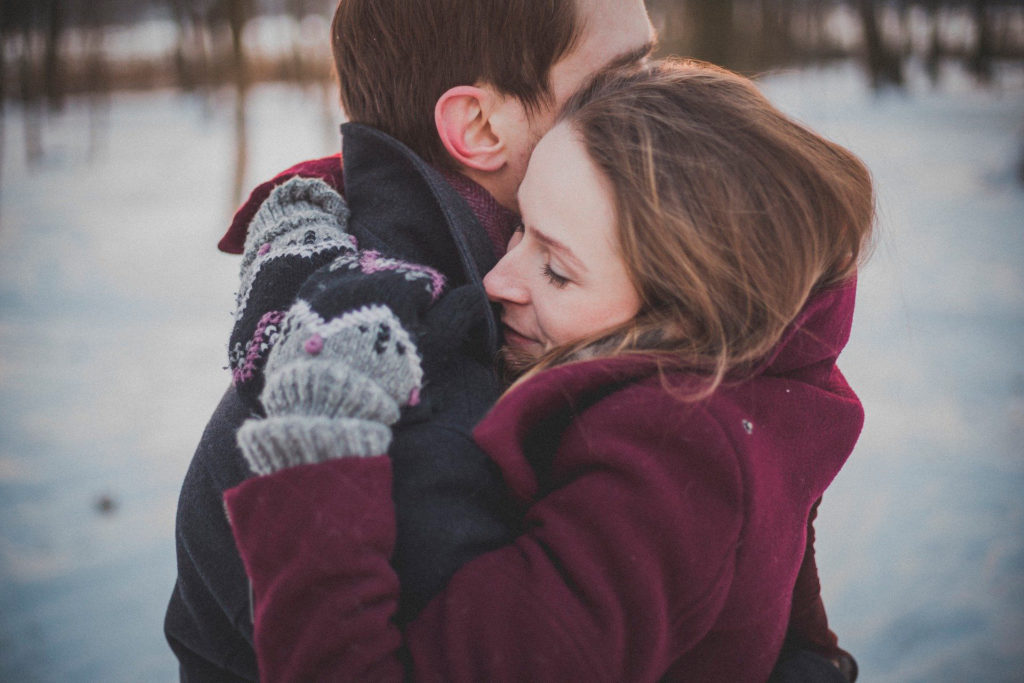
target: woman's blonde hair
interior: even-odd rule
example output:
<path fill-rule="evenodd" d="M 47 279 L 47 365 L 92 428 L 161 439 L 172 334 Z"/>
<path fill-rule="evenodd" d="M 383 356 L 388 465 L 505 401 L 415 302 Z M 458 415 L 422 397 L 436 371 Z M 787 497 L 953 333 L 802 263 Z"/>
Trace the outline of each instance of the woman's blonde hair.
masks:
<path fill-rule="evenodd" d="M 784 115 L 764 97 L 750 80 L 714 65 L 688 60 L 670 60 L 599 75 L 565 105 L 560 118 L 574 131 L 599 170 L 611 181 L 616 209 L 619 248 L 642 303 L 638 317 L 611 332 L 553 350 L 533 365 L 530 372 L 571 360 L 596 356 L 655 352 L 663 370 L 667 364 L 696 371 L 704 380 L 687 398 L 698 399 L 712 393 L 727 376 L 738 375 L 769 353 L 813 292 L 841 283 L 854 275 L 871 232 L 874 216 L 874 199 L 869 171 L 856 156 Z"/>

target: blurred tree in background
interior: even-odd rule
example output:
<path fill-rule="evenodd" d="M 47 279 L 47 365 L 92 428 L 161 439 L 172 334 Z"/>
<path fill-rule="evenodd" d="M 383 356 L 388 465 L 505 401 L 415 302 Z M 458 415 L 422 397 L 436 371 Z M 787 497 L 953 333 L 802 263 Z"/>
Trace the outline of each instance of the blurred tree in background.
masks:
<path fill-rule="evenodd" d="M 332 78 L 328 28 L 335 0 L 4 0 L 0 7 L 3 67 L 0 71 L 0 97 L 28 102 L 44 101 L 50 109 L 59 109 L 67 95 L 114 89 L 138 89 L 173 86 L 189 91 L 215 85 L 276 81 L 319 82 Z M 662 39 L 662 53 L 694 56 L 747 72 L 782 64 L 851 57 L 859 57 L 879 87 L 900 84 L 902 67 L 908 58 L 920 58 L 934 65 L 944 59 L 962 60 L 981 81 L 991 77 L 994 61 L 1024 57 L 1024 6 L 1017 0 L 647 0 Z M 167 50 L 155 53 L 155 45 L 138 45 L 134 54 L 123 45 L 126 28 L 147 25 Z M 291 35 L 268 45 L 253 24 L 268 18 L 276 18 L 290 28 Z"/>
<path fill-rule="evenodd" d="M 95 111 L 102 111 L 111 91 L 168 88 L 201 95 L 215 88 L 233 88 L 235 106 L 238 194 L 246 159 L 245 101 L 252 84 L 274 80 L 333 90 L 329 24 L 336 0 L 1 0 L 0 5 L 0 154 L 3 149 L 3 108 L 15 101 L 25 112 L 24 147 L 30 164 L 44 152 L 39 128 L 47 112 L 59 112 L 69 96 L 87 97 Z M 904 87 L 907 64 L 917 59 L 934 83 L 940 82 L 945 64 L 960 63 L 982 84 L 990 82 L 998 62 L 1024 58 L 1024 4 L 1019 0 L 647 0 L 661 39 L 660 53 L 702 58 L 749 74 L 779 66 L 853 58 L 859 60 L 874 88 Z"/>
<path fill-rule="evenodd" d="M 1020 60 L 1024 55 L 1024 6 L 1017 0 L 648 0 L 648 6 L 661 35 L 662 52 L 701 58 L 745 72 L 754 72 L 780 65 L 854 57 L 860 59 L 874 87 L 903 86 L 905 65 L 911 58 L 925 61 L 934 80 L 940 79 L 940 63 L 946 59 L 961 61 L 982 82 L 990 81 L 995 60 Z"/>

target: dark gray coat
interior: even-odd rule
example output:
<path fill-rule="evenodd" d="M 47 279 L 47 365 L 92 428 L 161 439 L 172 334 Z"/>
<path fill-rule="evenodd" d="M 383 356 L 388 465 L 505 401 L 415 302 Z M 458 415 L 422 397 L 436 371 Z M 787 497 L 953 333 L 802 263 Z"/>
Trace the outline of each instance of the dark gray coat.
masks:
<path fill-rule="evenodd" d="M 467 205 L 441 176 L 398 141 L 366 126 L 346 123 L 343 127 L 344 195 L 351 211 L 349 227 L 362 248 L 432 267 L 445 275 L 450 287 L 449 304 L 419 337 L 425 375 L 421 404 L 398 423 L 390 452 L 394 468 L 394 496 L 398 517 L 395 564 L 403 589 L 399 620 L 417 612 L 463 563 L 481 553 L 509 542 L 515 531 L 498 471 L 472 441 L 471 430 L 498 397 L 500 386 L 492 367 L 498 343 L 497 326 L 480 280 L 494 262 L 491 242 Z M 180 494 L 176 528 L 178 575 L 165 620 L 165 633 L 180 662 L 182 680 L 256 680 L 258 676 L 252 642 L 249 585 L 223 510 L 222 493 L 251 475 L 235 441 L 235 432 L 251 413 L 233 388 L 229 388 L 209 421 L 191 463 Z M 284 173 L 250 198 L 250 203 L 260 203 L 272 186 L 292 177 Z M 292 175 L 303 175 L 301 164 Z M 311 164 L 321 172 L 326 165 Z"/>

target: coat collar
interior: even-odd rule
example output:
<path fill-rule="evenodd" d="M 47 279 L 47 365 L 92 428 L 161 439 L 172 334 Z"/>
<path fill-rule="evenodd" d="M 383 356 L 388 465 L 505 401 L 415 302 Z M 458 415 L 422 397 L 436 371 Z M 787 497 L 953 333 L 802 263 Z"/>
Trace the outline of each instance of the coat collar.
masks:
<path fill-rule="evenodd" d="M 793 321 L 786 329 L 773 351 L 759 365 L 754 374 L 782 376 L 807 368 L 834 365 L 850 337 L 856 294 L 856 277 L 852 277 L 845 282 L 817 293 L 810 298 Z"/>
<path fill-rule="evenodd" d="M 430 166 L 403 144 L 382 132 L 361 124 L 347 123 L 342 125 L 345 199 L 351 211 L 349 230 L 359 239 L 361 248 L 376 248 L 388 254 L 429 266 L 445 274 L 452 288 L 469 284 L 484 301 L 483 309 L 490 311 L 481 279 L 496 261 L 491 241 L 467 204 L 438 171 Z M 487 315 L 488 347 L 496 349 L 498 342 L 498 326 L 492 315 Z"/>
<path fill-rule="evenodd" d="M 479 281 L 495 262 L 492 248 L 485 232 L 466 203 L 437 170 L 427 164 L 402 143 L 375 129 L 361 124 L 347 123 L 342 126 L 345 200 L 351 210 L 350 230 L 360 238 L 370 235 L 391 255 L 412 260 L 439 270 L 458 284 Z"/>

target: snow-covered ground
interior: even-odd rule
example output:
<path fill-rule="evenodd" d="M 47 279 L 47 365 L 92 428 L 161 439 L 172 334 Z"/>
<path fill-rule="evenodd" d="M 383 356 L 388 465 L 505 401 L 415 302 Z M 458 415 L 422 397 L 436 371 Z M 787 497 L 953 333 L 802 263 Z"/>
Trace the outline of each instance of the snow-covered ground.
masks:
<path fill-rule="evenodd" d="M 848 69 L 797 72 L 769 78 L 764 88 L 783 108 L 860 154 L 873 172 L 879 196 L 879 240 L 873 259 L 862 273 L 853 336 L 840 364 L 865 403 L 867 424 L 856 451 L 826 497 L 821 511 L 819 553 L 826 603 L 841 641 L 860 658 L 864 681 L 1024 681 L 1024 323 L 1024 188 L 1016 177 L 1024 129 L 1024 84 L 1021 72 L 1004 73 L 999 88 L 980 93 L 954 71 L 938 93 L 915 79 L 908 94 L 871 95 L 863 90 L 859 76 Z"/>
<path fill-rule="evenodd" d="M 234 133 L 229 98 L 210 103 L 168 92 L 117 96 L 105 111 L 77 100 L 43 127 L 44 158 L 33 169 L 25 165 L 21 111 L 8 104 L 0 182 L 0 680 L 174 681 L 177 667 L 160 630 L 174 575 L 173 520 L 178 487 L 204 423 L 229 379 L 223 368 L 238 261 L 214 248 L 230 213 Z M 871 94 L 855 66 L 845 65 L 772 74 L 763 86 L 782 108 L 860 154 L 872 169 L 879 192 L 879 243 L 863 274 L 855 332 L 842 364 L 867 409 L 867 425 L 856 452 L 827 495 L 819 520 L 819 563 L 832 622 L 844 645 L 859 657 L 863 681 L 1020 681 L 1024 665 L 1024 242 L 1024 187 L 1016 178 L 1024 121 L 1024 70 L 1002 71 L 994 89 L 979 90 L 955 72 L 937 91 L 915 81 L 907 93 Z M 335 151 L 334 118 L 324 114 L 321 95 L 280 86 L 257 87 L 249 107 L 251 151 L 247 187 L 300 159 Z M 100 133 L 98 147 L 89 145 L 90 127 Z"/>

